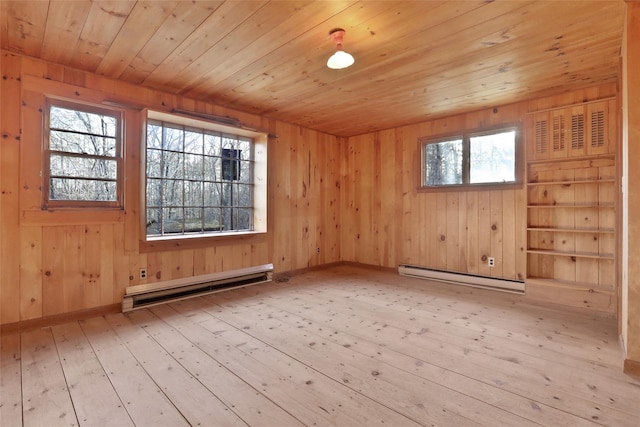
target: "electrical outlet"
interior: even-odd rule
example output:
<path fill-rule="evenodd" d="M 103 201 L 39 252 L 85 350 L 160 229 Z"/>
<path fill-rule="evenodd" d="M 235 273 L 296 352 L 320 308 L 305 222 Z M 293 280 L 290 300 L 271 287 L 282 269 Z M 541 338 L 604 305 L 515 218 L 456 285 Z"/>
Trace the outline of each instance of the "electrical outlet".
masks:
<path fill-rule="evenodd" d="M 495 265 L 495 258 L 491 257 L 489 257 L 488 260 L 488 266 L 490 267 L 494 267 Z"/>
<path fill-rule="evenodd" d="M 146 268 L 140 268 L 139 272 L 140 274 L 140 279 L 143 280 L 147 278 L 147 272 Z"/>

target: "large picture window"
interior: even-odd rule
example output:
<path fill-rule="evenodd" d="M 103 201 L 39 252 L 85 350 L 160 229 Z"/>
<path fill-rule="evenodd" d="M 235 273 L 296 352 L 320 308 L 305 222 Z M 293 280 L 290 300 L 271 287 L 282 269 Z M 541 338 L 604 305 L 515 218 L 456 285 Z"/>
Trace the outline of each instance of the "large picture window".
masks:
<path fill-rule="evenodd" d="M 158 120 L 148 119 L 146 133 L 146 233 L 149 238 L 182 235 L 207 235 L 220 233 L 250 231 L 254 230 L 254 141 L 250 137 Z"/>
<path fill-rule="evenodd" d="M 494 130 L 464 134 L 442 139 L 423 141 L 422 152 L 422 187 L 429 188 L 465 186 L 500 185 L 515 184 L 519 183 L 518 164 L 518 130 L 515 126 Z"/>
<path fill-rule="evenodd" d="M 44 207 L 122 207 L 122 117 L 120 112 L 99 107 L 56 100 L 50 100 L 47 105 L 46 126 L 46 137 L 44 177 Z"/>

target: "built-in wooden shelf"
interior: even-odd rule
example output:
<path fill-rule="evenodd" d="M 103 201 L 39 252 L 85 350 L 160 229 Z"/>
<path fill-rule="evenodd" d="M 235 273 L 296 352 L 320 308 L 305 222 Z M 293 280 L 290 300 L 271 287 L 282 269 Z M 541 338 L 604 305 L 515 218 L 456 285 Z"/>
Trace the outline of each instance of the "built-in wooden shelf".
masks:
<path fill-rule="evenodd" d="M 566 209 L 589 208 L 615 208 L 614 203 L 570 203 L 572 204 L 564 203 L 559 203 L 555 204 L 530 204 L 526 207 L 531 208 L 562 208 Z"/>
<path fill-rule="evenodd" d="M 616 231 L 612 228 L 584 228 L 562 227 L 528 227 L 527 230 L 530 231 L 553 232 L 583 233 L 598 234 L 614 234 Z"/>
<path fill-rule="evenodd" d="M 547 181 L 543 182 L 528 182 L 527 185 L 530 186 L 558 186 L 580 184 L 608 183 L 613 183 L 617 181 L 612 178 L 604 178 L 602 179 L 576 180 Z"/>
<path fill-rule="evenodd" d="M 526 123 L 527 137 L 527 272 L 525 283 L 525 293 L 529 298 L 593 310 L 615 313 L 617 232 L 618 188 L 618 169 L 616 159 L 616 134 L 615 129 L 617 105 L 615 100 L 599 100 L 586 104 L 575 104 L 532 113 Z M 601 284 L 584 283 L 585 280 Z"/>
<path fill-rule="evenodd" d="M 561 251 L 557 250 L 537 249 L 527 249 L 527 253 L 554 256 L 574 257 L 579 258 L 603 259 L 608 260 L 614 260 L 614 255 L 610 253 L 583 252 L 573 251 Z"/>

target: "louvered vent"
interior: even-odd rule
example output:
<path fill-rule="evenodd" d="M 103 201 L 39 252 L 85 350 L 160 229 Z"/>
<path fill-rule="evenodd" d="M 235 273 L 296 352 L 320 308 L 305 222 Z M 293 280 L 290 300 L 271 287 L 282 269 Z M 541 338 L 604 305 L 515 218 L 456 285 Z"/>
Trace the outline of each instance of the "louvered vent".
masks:
<path fill-rule="evenodd" d="M 593 111 L 591 114 L 591 147 L 604 147 L 605 143 L 604 131 L 605 117 L 604 111 Z"/>
<path fill-rule="evenodd" d="M 553 151 L 563 151 L 565 148 L 565 131 L 564 133 L 565 126 L 564 122 L 565 122 L 563 115 L 553 116 Z"/>
<path fill-rule="evenodd" d="M 538 154 L 542 154 L 547 152 L 548 129 L 547 120 L 541 121 L 535 121 L 535 152 Z"/>
<path fill-rule="evenodd" d="M 571 133 L 571 146 L 572 150 L 579 150 L 584 148 L 584 116 L 581 112 L 580 114 L 572 114 Z"/>

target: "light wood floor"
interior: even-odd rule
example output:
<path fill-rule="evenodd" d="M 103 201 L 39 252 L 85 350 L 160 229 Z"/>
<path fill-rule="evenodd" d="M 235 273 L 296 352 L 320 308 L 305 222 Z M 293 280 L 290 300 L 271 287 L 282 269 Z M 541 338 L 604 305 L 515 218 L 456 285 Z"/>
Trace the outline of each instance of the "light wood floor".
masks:
<path fill-rule="evenodd" d="M 2 337 L 0 424 L 4 427 L 72 425 L 89 426 L 197 426 L 248 425 L 252 426 L 327 425 L 345 426 L 404 425 L 469 426 L 587 425 L 640 426 L 640 382 L 622 374 L 615 322 L 528 305 L 518 296 L 420 280 L 348 266 L 292 277 L 288 282 L 261 285 L 137 311 L 127 315 L 118 314 Z"/>

